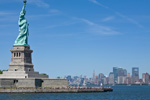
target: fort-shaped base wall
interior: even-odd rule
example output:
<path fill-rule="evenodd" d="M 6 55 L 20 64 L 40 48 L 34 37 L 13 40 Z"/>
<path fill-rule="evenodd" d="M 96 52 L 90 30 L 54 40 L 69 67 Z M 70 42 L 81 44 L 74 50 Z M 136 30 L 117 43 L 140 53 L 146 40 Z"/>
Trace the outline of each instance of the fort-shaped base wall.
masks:
<path fill-rule="evenodd" d="M 67 87 L 68 85 L 68 80 L 64 79 L 37 79 L 33 78 L 23 79 L 25 78 L 21 79 L 11 79 L 13 78 L 9 79 L 3 78 L 5 79 L 0 79 L 0 87 L 58 87 L 62 88 L 63 87 Z"/>

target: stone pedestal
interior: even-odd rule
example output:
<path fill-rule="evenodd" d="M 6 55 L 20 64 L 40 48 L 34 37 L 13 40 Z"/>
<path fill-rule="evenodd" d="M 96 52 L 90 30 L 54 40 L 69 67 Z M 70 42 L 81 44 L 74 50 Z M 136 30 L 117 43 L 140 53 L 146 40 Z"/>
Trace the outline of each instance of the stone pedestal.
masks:
<path fill-rule="evenodd" d="M 0 75 L 0 78 L 48 78 L 48 76 L 46 75 L 40 75 L 39 72 L 35 72 L 33 66 L 32 61 L 32 57 L 31 55 L 33 51 L 32 49 L 31 51 L 29 46 L 14 46 L 13 49 L 9 50 L 11 51 L 11 62 L 10 62 L 8 71 L 4 71 L 2 75 Z"/>
<path fill-rule="evenodd" d="M 9 50 L 11 51 L 11 62 L 10 62 L 8 71 L 4 71 L 3 74 L 0 75 L 0 87 L 67 87 L 68 85 L 68 80 L 66 79 L 50 79 L 49 80 L 48 75 L 40 75 L 39 72 L 35 72 L 34 69 L 32 62 L 31 52 L 32 54 L 33 50 L 30 50 L 30 47 L 26 46 L 14 46 L 13 49 Z"/>

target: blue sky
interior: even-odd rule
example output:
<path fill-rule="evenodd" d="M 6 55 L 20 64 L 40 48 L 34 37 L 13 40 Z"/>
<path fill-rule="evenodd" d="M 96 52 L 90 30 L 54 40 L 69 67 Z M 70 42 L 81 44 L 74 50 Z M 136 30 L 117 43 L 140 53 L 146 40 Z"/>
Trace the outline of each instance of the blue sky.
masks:
<path fill-rule="evenodd" d="M 86 75 L 91 78 L 93 70 L 95 70 L 96 74 L 103 72 L 106 76 L 112 71 L 112 67 L 121 67 L 127 69 L 130 73 L 132 67 L 140 67 L 140 74 L 144 72 L 150 72 L 150 27 L 149 29 L 150 23 L 150 0 L 28 0 L 26 10 L 26 18 L 29 24 L 29 44 L 34 51 L 33 54 L 33 63 L 36 71 L 43 73 L 47 73 L 50 77 L 50 78 L 54 78 L 58 76 L 64 77 L 66 75 L 73 75 L 71 76 L 80 75 Z M 11 55 L 10 50 L 13 46 L 14 42 L 18 35 L 18 22 L 19 14 L 21 10 L 23 5 L 22 0 L 0 0 L 0 45 L 1 51 L 0 56 L 0 69 L 8 69 L 10 61 Z"/>

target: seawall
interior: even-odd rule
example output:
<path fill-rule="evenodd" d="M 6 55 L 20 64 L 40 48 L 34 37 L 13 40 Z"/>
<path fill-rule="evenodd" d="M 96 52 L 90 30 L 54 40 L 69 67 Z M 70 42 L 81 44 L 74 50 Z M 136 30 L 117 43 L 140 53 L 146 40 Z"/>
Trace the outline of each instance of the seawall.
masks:
<path fill-rule="evenodd" d="M 85 88 L 81 87 L 83 88 L 14 88 L 10 89 L 6 88 L 2 88 L 0 89 L 0 93 L 83 93 L 98 92 L 112 92 L 113 90 L 113 89 L 109 87 L 101 88 L 94 88 L 96 87 L 93 88 L 89 87 Z"/>

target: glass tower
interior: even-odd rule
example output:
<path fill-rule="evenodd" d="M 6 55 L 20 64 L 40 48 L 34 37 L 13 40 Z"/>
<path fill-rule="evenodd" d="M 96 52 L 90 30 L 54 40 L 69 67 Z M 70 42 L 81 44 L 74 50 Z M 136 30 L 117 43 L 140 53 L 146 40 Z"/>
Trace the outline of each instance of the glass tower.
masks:
<path fill-rule="evenodd" d="M 132 70 L 132 82 L 134 83 L 139 81 L 139 68 L 137 67 L 133 67 Z"/>

